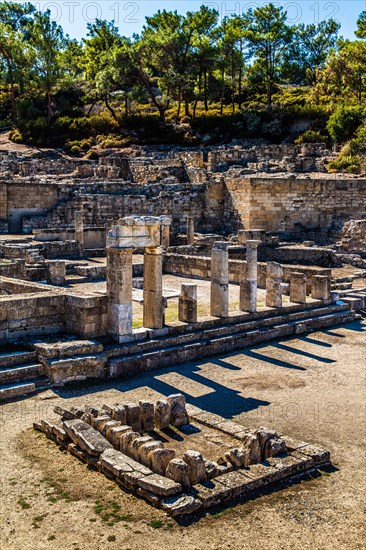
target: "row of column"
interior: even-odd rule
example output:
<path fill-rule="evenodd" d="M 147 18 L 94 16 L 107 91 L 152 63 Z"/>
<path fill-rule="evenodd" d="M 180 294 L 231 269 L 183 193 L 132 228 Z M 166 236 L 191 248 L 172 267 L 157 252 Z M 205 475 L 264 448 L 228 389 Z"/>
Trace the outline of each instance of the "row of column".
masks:
<path fill-rule="evenodd" d="M 213 317 L 228 317 L 229 260 L 228 249 L 229 243 L 224 241 L 214 243 L 211 258 L 211 291 L 210 312 Z M 257 311 L 257 248 L 261 241 L 255 240 L 246 240 L 246 261 L 242 265 L 239 282 L 240 288 L 239 309 L 243 311 L 252 313 Z M 277 308 L 282 307 L 282 286 L 283 270 L 280 264 L 268 261 L 266 275 L 266 306 Z M 294 303 L 306 304 L 306 291 L 307 281 L 305 273 L 293 272 L 290 277 L 290 301 Z M 312 299 L 327 300 L 330 296 L 330 280 L 328 276 L 314 275 L 312 279 L 312 288 L 311 295 Z"/>
<path fill-rule="evenodd" d="M 120 342 L 129 341 L 132 336 L 132 260 L 133 248 L 117 248 L 109 247 L 107 251 L 107 283 L 109 332 Z M 163 250 L 161 246 L 145 247 L 144 262 L 143 322 L 144 328 L 161 329 L 164 324 L 164 305 L 162 283 Z M 215 242 L 212 249 L 211 266 L 211 279 L 210 314 L 215 317 L 227 317 L 229 302 L 229 256 L 228 252 L 229 242 Z M 240 274 L 240 298 L 239 307 L 241 311 L 253 313 L 257 311 L 257 248 L 260 241 L 246 241 L 247 255 Z M 277 308 L 282 307 L 282 267 L 277 262 L 268 262 L 266 277 L 266 306 Z M 179 301 L 179 320 L 188 323 L 197 322 L 197 285 L 187 283 L 182 285 Z M 296 303 L 306 303 L 306 274 L 294 272 L 291 276 L 290 285 L 290 301 Z M 313 276 L 312 287 L 312 299 L 328 299 L 330 295 L 329 280 L 328 276 Z"/>

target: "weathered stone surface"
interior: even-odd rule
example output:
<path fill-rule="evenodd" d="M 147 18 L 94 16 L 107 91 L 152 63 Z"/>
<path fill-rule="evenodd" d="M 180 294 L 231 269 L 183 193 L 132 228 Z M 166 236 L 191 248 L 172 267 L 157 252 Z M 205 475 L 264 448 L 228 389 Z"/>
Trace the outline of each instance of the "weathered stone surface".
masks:
<path fill-rule="evenodd" d="M 91 455 L 96 456 L 100 455 L 104 450 L 112 447 L 112 445 L 96 430 L 89 425 L 82 421 L 77 419 L 63 421 L 64 430 L 74 443 Z"/>
<path fill-rule="evenodd" d="M 149 432 L 154 430 L 154 403 L 150 401 L 142 400 L 139 403 L 140 409 L 141 431 L 144 432 Z"/>
<path fill-rule="evenodd" d="M 261 446 L 259 440 L 255 434 L 247 434 L 243 440 L 243 451 L 247 456 L 247 460 L 246 464 L 255 464 L 261 461 Z"/>
<path fill-rule="evenodd" d="M 113 411 L 113 415 L 112 415 L 114 419 L 120 421 L 124 426 L 127 422 L 127 416 L 125 406 L 117 404 Z"/>
<path fill-rule="evenodd" d="M 155 405 L 155 411 L 154 416 L 155 414 L 155 428 L 159 430 L 165 429 L 169 427 L 170 421 L 170 406 L 168 401 L 162 400 L 158 400 Z"/>
<path fill-rule="evenodd" d="M 138 404 L 130 402 L 123 405 L 126 411 L 126 421 L 127 425 L 131 426 L 134 431 L 139 432 L 140 432 L 141 428 L 140 412 L 140 408 Z"/>
<path fill-rule="evenodd" d="M 155 472 L 161 475 L 165 475 L 166 469 L 170 461 L 175 458 L 175 451 L 167 448 L 157 448 L 152 450 L 149 456 L 151 459 L 151 469 Z"/>
<path fill-rule="evenodd" d="M 186 462 L 178 458 L 173 458 L 169 463 L 167 467 L 165 472 L 165 476 L 181 484 L 185 488 L 190 486 L 189 475 L 189 468 Z"/>
<path fill-rule="evenodd" d="M 182 493 L 184 494 L 165 498 L 160 501 L 160 507 L 169 514 L 174 517 L 185 514 L 190 514 L 196 512 L 201 506 L 201 502 L 197 499 L 190 495 Z"/>
<path fill-rule="evenodd" d="M 101 463 L 103 469 L 109 471 L 114 475 L 118 477 L 122 477 L 125 473 L 134 473 L 136 472 L 140 475 L 149 476 L 153 473 L 149 469 L 135 461 L 121 452 L 114 449 L 108 449 L 104 451 L 100 459 Z"/>
<path fill-rule="evenodd" d="M 172 480 L 155 473 L 138 480 L 138 484 L 141 488 L 154 493 L 161 496 L 165 496 L 176 495 L 182 491 L 182 486 Z"/>
<path fill-rule="evenodd" d="M 170 424 L 174 426 L 179 427 L 184 425 L 189 424 L 189 419 L 188 414 L 186 408 L 186 402 L 185 397 L 181 394 L 176 394 L 168 396 L 167 400 L 169 404 L 170 408 Z"/>
<path fill-rule="evenodd" d="M 102 432 L 106 424 L 111 421 L 111 420 L 110 416 L 106 415 L 102 415 L 95 418 L 94 417 L 93 423 L 93 427 L 99 431 Z"/>
<path fill-rule="evenodd" d="M 140 436 L 139 432 L 129 431 L 131 432 L 127 432 L 120 437 L 120 450 L 124 453 L 128 454 L 129 449 L 131 444 L 132 444 L 133 440 Z"/>
<path fill-rule="evenodd" d="M 131 446 L 129 448 L 129 453 L 131 457 L 135 460 L 139 461 L 140 455 L 140 447 L 141 447 L 146 443 L 153 441 L 153 438 L 149 436 L 140 436 L 142 437 L 135 438 L 132 442 Z"/>
<path fill-rule="evenodd" d="M 205 462 L 201 453 L 191 450 L 189 450 L 184 453 L 183 458 L 184 462 L 188 465 L 188 474 L 190 482 L 193 485 L 201 482 L 206 480 L 206 475 Z"/>
<path fill-rule="evenodd" d="M 116 449 L 120 449 L 120 443 L 122 435 L 128 432 L 132 432 L 132 428 L 129 426 L 126 425 L 122 426 L 118 426 L 112 427 L 109 431 L 108 438 L 109 440 Z"/>
<path fill-rule="evenodd" d="M 140 458 L 141 463 L 145 464 L 146 466 L 151 467 L 151 452 L 157 449 L 163 449 L 164 447 L 163 443 L 159 441 L 151 439 L 150 441 L 145 443 L 139 448 Z"/>
<path fill-rule="evenodd" d="M 234 468 L 240 468 L 246 465 L 247 461 L 247 454 L 243 452 L 243 450 L 236 448 L 234 448 L 229 450 L 229 451 L 225 453 L 225 456 L 229 462 L 231 462 Z"/>

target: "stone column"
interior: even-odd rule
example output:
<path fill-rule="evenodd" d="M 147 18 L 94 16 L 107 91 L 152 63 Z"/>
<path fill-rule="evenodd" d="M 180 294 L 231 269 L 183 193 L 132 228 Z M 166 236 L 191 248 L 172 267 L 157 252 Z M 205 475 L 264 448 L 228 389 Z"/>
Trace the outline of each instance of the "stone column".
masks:
<path fill-rule="evenodd" d="M 149 247 L 145 249 L 144 260 L 144 278 L 143 301 L 143 325 L 145 328 L 158 329 L 162 328 L 164 324 L 163 298 L 162 293 L 162 249 L 159 245 L 155 247 Z"/>
<path fill-rule="evenodd" d="M 197 323 L 197 284 L 186 283 L 181 285 L 181 293 L 179 297 L 179 321 L 187 323 Z"/>
<path fill-rule="evenodd" d="M 107 247 L 107 284 L 108 306 L 108 332 L 120 343 L 131 340 L 132 336 L 132 258 L 133 248 L 117 248 Z"/>
<path fill-rule="evenodd" d="M 84 246 L 84 230 L 83 215 L 83 211 L 76 211 L 75 214 L 75 239 L 78 243 L 78 248 L 79 256 L 83 256 Z"/>
<path fill-rule="evenodd" d="M 304 273 L 296 272 L 292 272 L 290 276 L 290 302 L 304 304 L 306 303 L 306 276 Z"/>
<path fill-rule="evenodd" d="M 167 249 L 170 245 L 170 225 L 166 224 L 161 226 L 161 246 L 164 248 L 162 249 Z"/>
<path fill-rule="evenodd" d="M 277 308 L 282 306 L 282 291 L 281 287 L 283 271 L 281 265 L 275 262 L 267 262 L 266 285 L 266 306 L 271 307 Z"/>
<path fill-rule="evenodd" d="M 330 297 L 330 278 L 325 275 L 314 275 L 312 278 L 312 283 L 311 298 L 319 300 L 328 300 Z"/>
<path fill-rule="evenodd" d="M 194 231 L 194 218 L 190 216 L 189 216 L 186 218 L 187 222 L 187 244 L 189 245 L 194 243 L 195 234 Z"/>
<path fill-rule="evenodd" d="M 65 283 L 66 273 L 66 265 L 65 261 L 57 260 L 59 261 L 54 261 L 49 263 L 49 282 L 56 285 L 62 285 Z"/>
<path fill-rule="evenodd" d="M 251 312 L 255 312 L 257 308 L 257 248 L 260 241 L 256 240 L 246 240 L 246 264 L 243 264 L 240 276 L 240 310 Z"/>
<path fill-rule="evenodd" d="M 218 241 L 213 244 L 211 259 L 211 296 L 210 307 L 212 316 L 221 317 L 228 317 L 228 286 L 229 280 L 228 257 L 228 242 L 222 241 Z"/>

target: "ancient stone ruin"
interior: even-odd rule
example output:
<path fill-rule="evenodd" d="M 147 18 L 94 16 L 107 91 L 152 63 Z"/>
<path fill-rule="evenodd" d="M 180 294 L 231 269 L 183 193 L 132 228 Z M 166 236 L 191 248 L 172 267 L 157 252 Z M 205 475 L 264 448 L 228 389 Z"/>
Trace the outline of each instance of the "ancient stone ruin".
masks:
<path fill-rule="evenodd" d="M 155 402 L 142 400 L 138 403 L 128 402 L 119 403 L 112 407 L 103 404 L 102 409 L 89 404 L 82 408 L 55 408 L 55 412 L 61 416 L 61 420 L 56 422 L 44 420 L 34 424 L 34 428 L 42 432 L 62 448 L 115 481 L 123 488 L 174 516 L 203 512 L 218 504 L 226 505 L 236 500 L 253 496 L 258 490 L 302 476 L 330 463 L 329 452 L 304 442 L 297 441 L 262 427 L 255 430 L 250 430 L 241 425 L 187 404 L 182 394 L 175 394 Z"/>

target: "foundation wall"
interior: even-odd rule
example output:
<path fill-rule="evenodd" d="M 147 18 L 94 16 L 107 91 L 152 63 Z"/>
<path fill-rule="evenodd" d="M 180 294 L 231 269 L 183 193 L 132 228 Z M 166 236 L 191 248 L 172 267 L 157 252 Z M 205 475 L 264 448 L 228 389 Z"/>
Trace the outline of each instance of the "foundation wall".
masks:
<path fill-rule="evenodd" d="M 352 218 L 359 219 L 366 210 L 366 179 L 285 179 L 255 178 L 235 178 L 225 177 L 226 194 L 225 199 L 225 209 L 230 219 L 238 213 L 244 229 L 264 229 L 268 231 L 290 231 L 304 228 L 340 229 L 344 222 Z"/>

